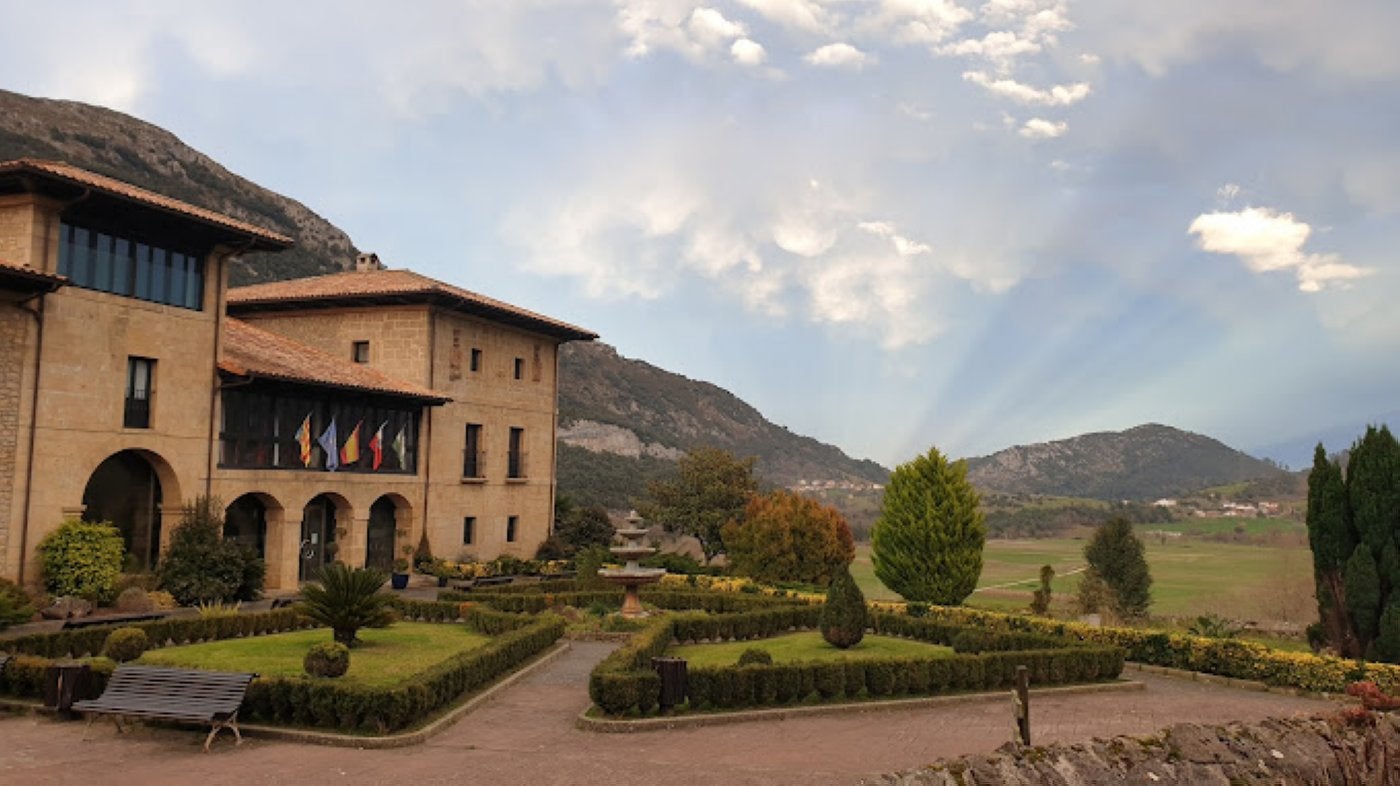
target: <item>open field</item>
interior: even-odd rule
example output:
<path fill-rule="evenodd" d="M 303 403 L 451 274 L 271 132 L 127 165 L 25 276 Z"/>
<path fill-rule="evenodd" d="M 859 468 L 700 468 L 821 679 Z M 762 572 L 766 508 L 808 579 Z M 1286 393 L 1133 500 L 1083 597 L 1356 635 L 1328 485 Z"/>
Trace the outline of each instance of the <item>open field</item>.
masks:
<path fill-rule="evenodd" d="M 893 657 L 944 657 L 953 655 L 952 648 L 910 640 L 877 635 L 866 635 L 859 644 L 842 651 L 826 643 L 819 632 L 807 631 L 757 640 L 739 641 L 714 644 L 697 644 L 674 647 L 667 651 L 668 656 L 683 657 L 693 666 L 727 666 L 735 664 L 745 650 L 753 648 L 766 650 L 773 658 L 775 663 L 817 660 L 839 660 Z"/>
<path fill-rule="evenodd" d="M 351 650 L 350 669 L 341 680 L 371 687 L 392 687 L 455 654 L 483 646 L 490 638 L 463 625 L 398 622 L 386 629 L 361 629 L 358 636 L 364 642 Z M 330 629 L 322 628 L 249 638 L 241 638 L 151 650 L 137 661 L 144 664 L 231 671 L 251 671 L 267 677 L 294 677 L 304 674 L 302 663 L 305 654 L 313 644 L 332 641 Z"/>
<path fill-rule="evenodd" d="M 1158 539 L 1144 538 L 1152 579 L 1153 615 L 1187 617 L 1208 613 L 1264 623 L 1308 623 L 1314 610 L 1312 596 L 1311 555 L 1306 547 L 1250 545 L 1218 542 L 1184 537 Z M 1051 564 L 1057 575 L 1053 585 L 1057 609 L 1068 611 L 1068 601 L 1079 585 L 1076 571 L 1084 566 L 1082 551 L 1085 540 L 1076 538 L 1024 540 L 989 540 L 984 553 L 984 567 L 977 590 L 968 601 L 971 606 L 1001 610 L 1026 609 L 1037 584 L 1040 565 Z M 899 599 L 875 578 L 867 544 L 859 544 L 852 572 L 868 599 Z"/>

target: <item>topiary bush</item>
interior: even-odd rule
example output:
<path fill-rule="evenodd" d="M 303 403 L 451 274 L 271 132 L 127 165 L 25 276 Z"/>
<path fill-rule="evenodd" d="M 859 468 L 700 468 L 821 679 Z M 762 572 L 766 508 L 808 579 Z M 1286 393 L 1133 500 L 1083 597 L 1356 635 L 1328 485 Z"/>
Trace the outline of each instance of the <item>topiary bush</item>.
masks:
<path fill-rule="evenodd" d="M 821 613 L 819 625 L 823 638 L 832 645 L 845 650 L 859 643 L 863 638 L 868 622 L 868 613 L 863 594 L 850 575 L 848 564 L 838 568 L 829 588 L 826 601 Z"/>
<path fill-rule="evenodd" d="M 10 626 L 27 622 L 34 616 L 35 608 L 27 592 L 21 587 L 9 579 L 0 578 L 0 631 Z"/>
<path fill-rule="evenodd" d="M 312 646 L 304 657 L 303 666 L 306 673 L 314 677 L 327 678 L 337 678 L 343 676 L 348 670 L 350 662 L 350 652 L 348 647 L 338 642 L 323 642 Z"/>
<path fill-rule="evenodd" d="M 773 661 L 772 655 L 766 650 L 756 647 L 751 647 L 744 650 L 738 658 L 738 665 L 743 666 L 760 664 L 763 665 L 771 665 Z"/>
<path fill-rule="evenodd" d="M 98 523 L 69 519 L 42 540 L 38 547 L 42 573 L 46 590 L 54 596 L 78 596 L 97 603 L 107 603 L 113 599 L 121 572 L 125 550 L 120 532 L 109 523 Z"/>
<path fill-rule="evenodd" d="M 118 628 L 109 633 L 103 646 L 101 654 L 106 657 L 117 662 L 125 662 L 137 659 L 150 647 L 150 641 L 146 631 L 140 628 L 127 626 Z"/>
<path fill-rule="evenodd" d="M 126 613 L 143 613 L 150 612 L 156 607 L 146 591 L 138 586 L 130 586 L 121 591 L 113 605 L 119 611 Z"/>
<path fill-rule="evenodd" d="M 227 602 L 258 599 L 263 588 L 266 569 L 265 562 L 252 551 L 223 538 L 223 524 L 219 501 L 201 497 L 185 508 L 181 521 L 172 533 L 170 546 L 161 560 L 158 572 L 161 589 L 169 592 L 182 605 L 195 605 L 202 602 L 218 601 Z"/>

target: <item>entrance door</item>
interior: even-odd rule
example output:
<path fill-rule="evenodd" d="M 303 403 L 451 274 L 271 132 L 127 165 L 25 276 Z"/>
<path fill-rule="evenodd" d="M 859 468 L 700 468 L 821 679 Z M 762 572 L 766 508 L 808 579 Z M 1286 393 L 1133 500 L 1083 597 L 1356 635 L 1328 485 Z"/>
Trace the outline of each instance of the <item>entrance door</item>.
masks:
<path fill-rule="evenodd" d="M 335 504 L 323 494 L 313 499 L 304 509 L 301 530 L 299 581 L 314 581 L 322 567 L 326 564 L 328 555 L 333 553 L 333 549 L 328 548 L 334 539 L 335 525 Z"/>
<path fill-rule="evenodd" d="M 160 551 L 160 511 L 162 496 L 160 484 L 149 461 L 136 451 L 126 450 L 110 456 L 98 466 L 90 477 L 83 494 L 84 520 L 111 522 L 121 533 L 127 553 L 136 566 L 142 569 L 151 569 L 157 564 Z"/>
<path fill-rule="evenodd" d="M 396 525 L 396 506 L 388 497 L 382 497 L 371 506 L 367 531 L 365 567 L 391 573 L 394 560 L 394 545 Z"/>

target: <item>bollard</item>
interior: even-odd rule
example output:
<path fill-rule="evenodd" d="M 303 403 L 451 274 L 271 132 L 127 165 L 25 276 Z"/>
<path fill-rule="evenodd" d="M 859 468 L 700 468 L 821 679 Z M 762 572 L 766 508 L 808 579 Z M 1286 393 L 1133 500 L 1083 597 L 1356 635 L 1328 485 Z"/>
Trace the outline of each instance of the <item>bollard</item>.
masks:
<path fill-rule="evenodd" d="M 55 709 L 66 715 L 71 714 L 72 703 L 89 697 L 90 673 L 90 665 L 73 662 L 61 662 L 48 667 L 45 673 L 44 696 L 44 706 Z"/>
<path fill-rule="evenodd" d="M 1018 734 L 1021 744 L 1030 746 L 1029 693 L 1029 674 L 1027 666 L 1021 665 L 1016 667 L 1016 687 L 1013 693 L 1013 703 Z"/>
<path fill-rule="evenodd" d="M 681 658 L 665 657 L 654 657 L 651 661 L 661 680 L 661 687 L 659 703 L 661 711 L 668 711 L 685 700 L 687 691 L 687 661 Z"/>

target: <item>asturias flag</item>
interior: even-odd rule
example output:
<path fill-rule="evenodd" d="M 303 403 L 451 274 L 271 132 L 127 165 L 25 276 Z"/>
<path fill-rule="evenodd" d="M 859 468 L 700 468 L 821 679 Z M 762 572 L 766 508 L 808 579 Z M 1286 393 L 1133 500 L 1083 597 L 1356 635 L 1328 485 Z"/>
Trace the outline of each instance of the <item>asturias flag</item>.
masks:
<path fill-rule="evenodd" d="M 325 468 L 330 471 L 336 471 L 339 467 L 336 430 L 336 425 L 333 418 L 326 429 L 318 439 L 318 442 L 325 454 Z"/>
<path fill-rule="evenodd" d="M 363 421 L 360 421 L 352 430 L 340 452 L 340 464 L 344 466 L 356 464 L 360 459 L 359 438 L 360 431 Z"/>
<path fill-rule="evenodd" d="M 382 464 L 383 452 L 383 434 L 384 430 L 387 425 L 387 420 L 376 430 L 369 443 L 369 448 L 372 454 L 372 470 L 378 470 Z"/>
<path fill-rule="evenodd" d="M 312 447 L 311 424 L 312 414 L 308 413 L 300 427 L 296 432 L 295 437 L 300 450 L 300 459 L 304 467 L 309 467 L 312 460 Z"/>

